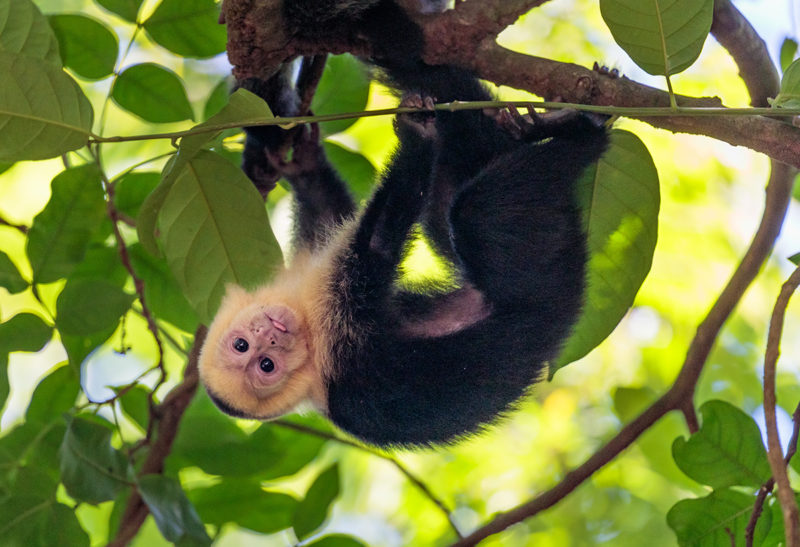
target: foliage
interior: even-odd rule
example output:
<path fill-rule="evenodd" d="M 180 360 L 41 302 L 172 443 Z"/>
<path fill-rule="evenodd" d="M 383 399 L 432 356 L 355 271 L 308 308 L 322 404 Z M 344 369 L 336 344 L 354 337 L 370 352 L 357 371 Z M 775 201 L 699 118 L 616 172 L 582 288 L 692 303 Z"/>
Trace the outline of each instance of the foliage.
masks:
<path fill-rule="evenodd" d="M 690 346 L 689 339 L 717 288 L 705 275 L 737 261 L 742 245 L 730 227 L 740 221 L 732 188 L 740 179 L 734 168 L 675 165 L 671 155 L 696 153 L 638 124 L 622 122 L 603 161 L 584 175 L 578 192 L 589 244 L 589 285 L 583 314 L 550 375 L 588 355 L 587 359 L 560 372 L 513 416 L 477 440 L 419 455 L 388 456 L 345 439 L 312 414 L 260 425 L 235 422 L 219 413 L 197 384 L 196 355 L 227 282 L 255 287 L 282 265 L 278 223 L 287 193 L 278 187 L 265 202 L 240 169 L 241 126 L 275 122 L 265 103 L 242 89 L 229 95 L 228 67 L 220 59 L 227 39 L 213 0 L 77 0 L 43 14 L 32 0 L 0 0 L 0 312 L 0 404 L 8 403 L 0 445 L 0 537 L 4 545 L 91 545 L 107 543 L 206 545 L 252 534 L 275 535 L 276 541 L 320 547 L 385 543 L 444 544 L 507 509 L 550 487 L 571 467 L 579 470 L 552 489 L 560 503 L 543 516 L 505 532 L 500 543 L 629 545 L 646 536 L 655 544 L 707 545 L 734 544 L 772 545 L 784 538 L 784 520 L 771 483 L 776 474 L 752 414 L 763 396 L 756 373 L 768 310 L 763 303 L 775 293 L 780 267 L 770 264 L 765 275 L 768 285 L 719 331 Z M 685 83 L 704 78 L 708 38 L 715 2 L 602 0 L 594 7 L 605 22 L 605 47 L 613 37 L 641 70 Z M 331 57 L 310 108 L 322 121 L 325 152 L 359 198 L 367 199 L 382 154 L 391 147 L 390 122 L 352 115 L 389 102 L 353 56 Z M 544 8 L 571 13 L 570 23 L 557 22 L 559 12 L 535 9 L 519 25 L 550 26 L 550 35 L 536 44 L 554 58 L 568 60 L 572 54 L 553 45 L 578 42 L 593 56 L 595 44 L 558 38 L 592 23 L 576 18 L 575 2 L 553 1 Z M 775 108 L 797 108 L 800 85 L 796 40 L 785 39 L 779 54 L 785 77 L 771 104 Z M 16 362 L 35 352 L 45 367 L 31 395 L 14 398 Z M 719 345 L 659 398 L 674 379 L 685 350 L 717 340 Z M 791 414 L 800 394 L 794 374 L 778 377 L 778 404 Z M 349 517 L 400 530 L 399 540 L 359 531 Z M 594 450 L 616 460 L 603 468 L 577 465 Z M 696 232 L 716 241 L 710 254 L 697 246 Z M 20 173 L 35 173 L 24 193 L 15 190 Z M 30 210 L 14 208 L 14 198 L 37 203 Z M 692 397 L 697 386 L 701 420 L 696 420 Z M 790 479 L 800 464 L 788 454 Z M 633 435 L 619 423 L 643 424 Z M 735 69 L 725 66 L 725 83 L 734 79 Z M 768 484 L 759 506 L 752 495 Z M 666 412 L 682 409 L 686 424 Z M 716 215 L 723 229 L 706 228 Z M 37 183 L 50 169 L 49 184 Z"/>

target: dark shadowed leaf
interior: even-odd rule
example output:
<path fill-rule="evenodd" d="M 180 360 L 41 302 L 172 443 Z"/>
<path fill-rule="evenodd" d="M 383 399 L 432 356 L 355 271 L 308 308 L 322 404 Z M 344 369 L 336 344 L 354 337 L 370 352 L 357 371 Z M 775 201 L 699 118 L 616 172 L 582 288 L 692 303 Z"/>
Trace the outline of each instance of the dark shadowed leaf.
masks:
<path fill-rule="evenodd" d="M 267 280 L 281 263 L 281 253 L 268 222 L 266 210 L 258 192 L 239 168 L 218 155 L 207 151 L 200 151 L 178 174 L 163 203 L 158 216 L 158 226 L 167 262 L 184 294 L 203 321 L 210 321 L 222 298 L 226 283 L 235 283 L 244 287 L 253 287 Z"/>
<path fill-rule="evenodd" d="M 291 495 L 263 490 L 258 481 L 225 478 L 220 482 L 211 487 L 192 490 L 186 493 L 205 523 L 219 526 L 231 522 L 260 533 L 268 534 L 289 528 L 298 503 Z"/>
<path fill-rule="evenodd" d="M 99 5 L 112 12 L 118 15 L 129 22 L 136 22 L 139 9 L 143 1 L 144 0 L 95 0 Z"/>
<path fill-rule="evenodd" d="M 183 294 L 174 277 L 163 259 L 156 259 L 146 252 L 138 243 L 129 248 L 130 259 L 136 273 L 145 285 L 145 299 L 150 310 L 159 318 L 167 321 L 187 332 L 193 332 L 199 322 L 197 315 Z"/>
<path fill-rule="evenodd" d="M 715 491 L 703 498 L 678 501 L 667 514 L 667 524 L 675 531 L 680 546 L 713 546 L 744 545 L 745 532 L 754 504 L 753 496 L 730 490 L 725 489 Z M 760 545 L 771 527 L 772 517 L 770 510 L 765 510 L 759 519 L 755 528 L 754 545 Z"/>
<path fill-rule="evenodd" d="M 304 499 L 299 504 L 294 515 L 292 525 L 298 539 L 304 539 L 320 527 L 326 520 L 330 511 L 331 504 L 338 495 L 340 486 L 338 464 L 333 464 L 319 475 L 309 488 Z"/>
<path fill-rule="evenodd" d="M 370 81 L 362 64 L 352 56 L 348 54 L 329 57 L 321 80 L 312 102 L 312 110 L 315 115 L 324 115 L 357 112 L 365 110 L 369 94 Z M 324 136 L 343 131 L 355 123 L 358 118 L 351 118 L 342 120 L 321 123 L 320 128 Z"/>
<path fill-rule="evenodd" d="M 589 252 L 588 281 L 583 313 L 555 364 L 551 368 L 551 374 L 563 366 L 584 356 L 607 337 L 629 309 L 650 268 L 657 238 L 660 200 L 658 174 L 652 159 L 644 144 L 634 135 L 626 131 L 614 130 L 611 135 L 611 146 L 596 167 L 588 170 L 580 180 L 576 192 L 577 198 L 584 213 L 584 225 L 588 233 L 587 243 Z"/>
<path fill-rule="evenodd" d="M 130 67 L 124 70 L 116 80 L 112 89 L 112 97 L 121 107 L 137 115 L 147 121 L 157 123 L 177 122 L 193 118 L 193 112 L 186 93 L 183 83 L 177 74 L 159 65 L 152 63 L 142 63 Z"/>
<path fill-rule="evenodd" d="M 0 51 L 18 54 L 35 59 L 46 61 L 58 67 L 62 66 L 58 50 L 58 42 L 46 18 L 39 10 L 34 3 L 28 0 L 0 1 Z"/>
<path fill-rule="evenodd" d="M 144 23 L 144 27 L 148 34 L 154 41 L 172 52 L 185 57 L 208 58 L 223 52 L 226 45 L 226 27 L 219 24 L 219 5 L 212 0 L 163 0 L 157 9 Z"/>
<path fill-rule="evenodd" d="M 4 406 L 10 392 L 10 384 L 8 374 L 8 367 L 9 361 L 7 352 L 0 351 L 0 409 Z M 2 456 L 0 453 L 0 465 L 2 465 Z"/>
<path fill-rule="evenodd" d="M 717 488 L 732 486 L 750 486 L 757 488 L 771 476 L 771 472 L 758 427 L 753 419 L 735 406 L 723 401 L 713 400 L 703 404 L 700 408 L 703 418 L 701 429 L 687 440 L 679 436 L 674 442 L 672 447 L 673 457 L 682 471 L 698 482 Z"/>
<path fill-rule="evenodd" d="M 83 258 L 92 235 L 99 226 L 105 215 L 105 206 L 99 171 L 96 165 L 88 164 L 63 171 L 53 179 L 51 197 L 44 210 L 36 216 L 28 235 L 27 252 L 34 274 L 34 283 L 45 283 L 54 281 L 67 276 Z"/>
<path fill-rule="evenodd" d="M 0 51 L 0 107 L 0 126 L 3 130 L 0 134 L 0 161 L 7 162 L 44 159 L 57 156 L 85 145 L 89 137 L 93 119 L 92 107 L 77 83 L 58 66 L 50 62 L 5 51 Z"/>
<path fill-rule="evenodd" d="M 67 14 L 49 16 L 49 22 L 58 40 L 61 58 L 65 66 L 71 69 L 80 76 L 89 79 L 100 79 L 112 74 L 116 61 L 118 50 L 118 40 L 115 34 L 104 24 L 94 19 L 81 15 Z"/>
<path fill-rule="evenodd" d="M 371 193 L 376 180 L 376 170 L 372 164 L 365 156 L 347 149 L 334 142 L 326 141 L 323 145 L 326 156 L 339 174 L 345 181 L 356 199 L 366 199 Z"/>
<path fill-rule="evenodd" d="M 88 547 L 90 543 L 89 537 L 81 526 L 73 510 L 53 499 L 43 499 L 22 493 L 0 501 L 0 535 L 4 547 L 51 547 L 57 545 L 67 545 L 71 547 Z"/>
<path fill-rule="evenodd" d="M 142 386 L 137 386 L 123 393 L 119 399 L 122 408 L 126 415 L 129 417 L 146 432 L 150 415 L 149 396 L 150 390 Z"/>
<path fill-rule="evenodd" d="M 160 180 L 160 173 L 154 172 L 130 172 L 115 180 L 114 204 L 117 209 L 130 217 L 135 218 L 139 213 L 140 208 L 143 202 L 158 184 Z"/>
<path fill-rule="evenodd" d="M 69 364 L 77 371 L 80 370 L 80 366 L 89 354 L 108 340 L 115 332 L 117 325 L 112 325 L 107 330 L 86 336 L 78 336 L 63 334 L 61 336 L 62 342 L 67 352 Z"/>
<path fill-rule="evenodd" d="M 204 526 L 197 513 L 187 498 L 178 481 L 172 478 L 161 475 L 151 474 L 139 478 L 138 485 L 140 494 L 147 505 L 162 535 L 169 541 L 183 545 L 211 545 L 211 540 L 206 533 Z"/>
<path fill-rule="evenodd" d="M 711 26 L 713 11 L 713 0 L 674 0 L 670 2 L 660 2 L 656 0 L 600 0 L 601 13 L 615 40 L 626 52 L 638 66 L 653 75 L 671 75 L 681 72 L 693 63 L 699 55 Z"/>
<path fill-rule="evenodd" d="M 36 352 L 42 349 L 52 336 L 52 327 L 44 323 L 42 319 L 35 315 L 28 313 L 20 313 L 0 324 L 0 353 L 15 351 Z"/>
<path fill-rule="evenodd" d="M 63 417 L 59 415 L 47 423 L 36 421 L 27 421 L 19 425 L 9 432 L 4 432 L 4 436 L 0 438 L 0 478 L 0 484 L 12 484 L 18 478 L 14 476 L 17 466 L 29 466 L 38 470 L 45 472 L 57 482 L 59 475 L 59 465 L 58 452 L 66 430 Z"/>
<path fill-rule="evenodd" d="M 114 247 L 108 247 L 104 244 L 96 243 L 91 243 L 83 259 L 75 268 L 69 276 L 68 281 L 69 282 L 81 279 L 94 280 L 101 280 L 110 283 L 119 287 L 123 287 L 128 279 L 128 274 L 121 262 L 118 249 Z"/>
<path fill-rule="evenodd" d="M 40 381 L 35 389 L 25 416 L 27 421 L 33 423 L 49 423 L 55 420 L 61 420 L 61 415 L 74 407 L 80 388 L 78 376 L 72 368 L 67 366 L 61 366 Z"/>
<path fill-rule="evenodd" d="M 0 251 L 0 286 L 3 287 L 13 294 L 23 291 L 29 286 L 28 284 L 21 275 L 15 265 L 10 259 L 6 253 Z"/>
<path fill-rule="evenodd" d="M 61 463 L 61 479 L 69 495 L 75 499 L 93 504 L 114 499 L 118 492 L 128 485 L 128 463 L 124 454 L 114 449 L 110 443 L 113 430 L 112 426 L 96 417 L 76 416 L 69 421 L 67 431 L 64 437 L 59 454 Z"/>
<path fill-rule="evenodd" d="M 65 334 L 75 336 L 86 336 L 105 331 L 116 326 L 120 318 L 130 307 L 134 298 L 115 285 L 106 281 L 95 279 L 78 279 L 67 283 L 57 299 L 57 314 L 56 323 L 59 331 Z"/>
<path fill-rule="evenodd" d="M 222 110 L 228 103 L 228 98 L 230 94 L 232 86 L 231 82 L 229 78 L 224 78 L 213 89 L 206 102 L 204 109 L 203 120 L 207 120 Z"/>

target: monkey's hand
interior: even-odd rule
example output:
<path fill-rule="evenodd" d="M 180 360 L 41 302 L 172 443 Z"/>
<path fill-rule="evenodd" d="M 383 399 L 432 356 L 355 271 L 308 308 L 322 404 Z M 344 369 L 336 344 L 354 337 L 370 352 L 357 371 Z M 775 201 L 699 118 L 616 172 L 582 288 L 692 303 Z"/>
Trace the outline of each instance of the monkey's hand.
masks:
<path fill-rule="evenodd" d="M 437 131 L 435 123 L 434 98 L 429 96 L 423 96 L 418 93 L 407 93 L 402 96 L 399 107 L 426 109 L 423 111 L 398 114 L 395 119 L 395 130 L 400 138 L 421 138 L 424 140 L 434 140 L 437 136 Z"/>
<path fill-rule="evenodd" d="M 539 114 L 532 109 L 528 109 L 528 114 L 522 115 L 513 105 L 498 112 L 495 116 L 495 121 L 516 139 L 532 142 L 552 137 L 568 137 L 583 130 L 588 131 L 593 131 L 601 129 L 610 116 L 602 114 L 571 109 L 565 109 Z"/>

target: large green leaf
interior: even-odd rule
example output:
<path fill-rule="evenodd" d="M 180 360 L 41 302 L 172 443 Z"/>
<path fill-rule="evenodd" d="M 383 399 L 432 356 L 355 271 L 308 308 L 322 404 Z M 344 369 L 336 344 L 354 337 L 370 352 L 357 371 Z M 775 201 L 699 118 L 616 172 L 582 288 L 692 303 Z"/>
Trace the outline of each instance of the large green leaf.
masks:
<path fill-rule="evenodd" d="M 61 57 L 65 66 L 71 69 L 80 76 L 89 79 L 101 79 L 113 73 L 118 51 L 118 40 L 115 34 L 104 24 L 94 19 L 81 15 L 67 14 L 49 16 L 49 22 L 55 33 L 58 40 Z"/>
<path fill-rule="evenodd" d="M 45 499 L 20 493 L 0 501 L 0 535 L 3 547 L 52 547 L 56 545 L 75 547 L 88 547 L 90 543 L 89 537 L 81 526 L 73 510 L 53 499 Z"/>
<path fill-rule="evenodd" d="M 42 319 L 35 315 L 28 313 L 20 313 L 0 324 L 0 353 L 14 351 L 36 352 L 42 349 L 52 336 L 52 327 L 44 323 Z"/>
<path fill-rule="evenodd" d="M 33 271 L 33 283 L 47 283 L 66 277 L 83 258 L 93 233 L 100 224 L 105 214 L 105 206 L 99 170 L 95 164 L 88 164 L 63 171 L 53 179 L 51 197 L 45 209 L 35 217 L 33 224 L 28 235 L 27 252 Z"/>
<path fill-rule="evenodd" d="M 57 316 L 56 323 L 60 333 L 76 336 L 86 336 L 105 331 L 116 326 L 122 316 L 130 307 L 135 297 L 126 293 L 116 285 L 105 280 L 93 279 L 76 279 L 68 282 L 57 299 Z"/>
<path fill-rule="evenodd" d="M 151 172 L 130 172 L 113 181 L 115 185 L 114 198 L 114 204 L 117 209 L 127 215 L 133 218 L 137 217 L 141 207 L 147 197 L 156 187 L 160 180 L 160 173 L 153 171 Z"/>
<path fill-rule="evenodd" d="M 128 485 L 128 464 L 126 456 L 112 447 L 110 442 L 113 431 L 112 425 L 95 417 L 91 419 L 87 417 L 77 416 L 70 420 L 59 453 L 61 465 L 61 479 L 67 491 L 74 499 L 94 504 L 114 499 L 118 492 Z"/>
<path fill-rule="evenodd" d="M 290 495 L 263 490 L 258 481 L 247 479 L 238 479 L 224 478 L 222 481 L 210 487 L 190 490 L 187 494 L 205 523 L 220 526 L 230 522 L 263 534 L 270 534 L 289 528 L 299 502 Z"/>
<path fill-rule="evenodd" d="M 745 545 L 745 531 L 751 515 L 755 498 L 750 495 L 730 490 L 725 489 L 715 491 L 703 498 L 680 501 L 671 508 L 667 515 L 667 522 L 675 532 L 680 546 L 718 546 Z M 755 528 L 754 539 L 754 546 L 761 545 L 772 524 L 772 513 L 767 509 L 760 517 Z"/>
<path fill-rule="evenodd" d="M 223 52 L 226 45 L 226 28 L 219 24 L 219 5 L 212 0 L 163 0 L 159 6 L 143 25 L 148 34 L 154 41 L 172 52 L 185 57 L 208 58 Z"/>
<path fill-rule="evenodd" d="M 62 414 L 73 408 L 81 387 L 77 373 L 69 366 L 60 366 L 40 381 L 35 389 L 25 415 L 26 421 L 30 423 L 50 423 L 55 420 L 62 421 Z"/>
<path fill-rule="evenodd" d="M 58 50 L 58 42 L 46 19 L 31 0 L 0 0 L 0 52 L 16 53 L 24 56 L 49 62 L 58 67 L 62 66 Z"/>
<path fill-rule="evenodd" d="M 0 134 L 0 161 L 38 160 L 53 157 L 84 146 L 89 138 L 93 117 L 91 105 L 76 82 L 60 68 L 50 62 L 4 51 L 0 51 L 0 109 L 0 126 L 3 130 Z"/>
<path fill-rule="evenodd" d="M 10 259 L 6 253 L 0 251 L 0 286 L 6 289 L 12 294 L 21 292 L 29 286 L 27 281 L 22 277 L 15 265 Z"/>
<path fill-rule="evenodd" d="M 333 464 L 322 472 L 318 476 L 309 488 L 305 497 L 298 506 L 295 512 L 292 525 L 298 539 L 304 539 L 320 527 L 326 520 L 330 511 L 331 504 L 339 494 L 339 477 L 338 464 Z"/>
<path fill-rule="evenodd" d="M 207 151 L 201 151 L 189 161 L 177 176 L 164 201 L 158 216 L 158 227 L 168 264 L 185 295 L 203 321 L 209 321 L 213 316 L 223 296 L 226 283 L 235 283 L 244 287 L 253 287 L 264 282 L 281 263 L 280 250 L 270 228 L 265 207 L 258 192 L 240 169 L 218 155 Z"/>
<path fill-rule="evenodd" d="M 700 54 L 705 40 L 710 31 L 713 14 L 713 0 L 600 0 L 601 13 L 615 40 L 628 54 L 638 66 L 653 75 L 671 75 L 681 72 L 693 63 Z"/>
<path fill-rule="evenodd" d="M 328 141 L 322 143 L 326 156 L 338 173 L 347 183 L 348 187 L 357 199 L 367 199 L 371 193 L 376 180 L 376 169 L 366 157 L 356 152 L 349 150 L 334 142 Z"/>
<path fill-rule="evenodd" d="M 717 488 L 732 486 L 749 486 L 757 488 L 771 476 L 771 472 L 758 427 L 753 419 L 738 408 L 724 401 L 714 400 L 704 403 L 700 409 L 703 417 L 702 428 L 687 440 L 679 436 L 674 442 L 672 447 L 673 457 L 682 471 L 698 482 Z"/>
<path fill-rule="evenodd" d="M 362 111 L 366 108 L 370 86 L 370 80 L 362 64 L 352 56 L 348 54 L 329 57 L 317 90 L 314 95 L 311 108 L 315 115 L 322 115 L 337 114 Z M 343 131 L 355 123 L 358 118 L 351 118 L 342 120 L 320 123 L 323 135 L 328 135 Z"/>
<path fill-rule="evenodd" d="M 588 281 L 583 312 L 557 361 L 551 368 L 551 374 L 563 366 L 584 356 L 607 337 L 629 309 L 650 268 L 657 238 L 658 214 L 660 203 L 658 175 L 652 159 L 644 144 L 634 135 L 626 131 L 614 130 L 611 135 L 611 146 L 594 169 L 589 169 L 579 182 L 576 192 L 584 214 L 584 224 L 588 234 L 587 244 L 589 252 Z"/>
<path fill-rule="evenodd" d="M 97 3 L 109 11 L 118 15 L 129 22 L 136 23 L 138 12 L 143 0 L 96 0 Z"/>
<path fill-rule="evenodd" d="M 123 71 L 115 81 L 111 94 L 114 100 L 123 108 L 150 122 L 157 123 L 177 122 L 193 118 L 193 112 L 186 93 L 183 83 L 177 74 L 155 63 L 142 63 L 131 66 Z"/>
<path fill-rule="evenodd" d="M 195 545 L 210 545 L 211 541 L 206 532 L 203 524 L 194 508 L 190 503 L 177 480 L 162 475 L 152 474 L 140 477 L 138 483 L 139 491 L 163 536 L 168 540 L 174 543 L 178 543 L 182 546 Z"/>

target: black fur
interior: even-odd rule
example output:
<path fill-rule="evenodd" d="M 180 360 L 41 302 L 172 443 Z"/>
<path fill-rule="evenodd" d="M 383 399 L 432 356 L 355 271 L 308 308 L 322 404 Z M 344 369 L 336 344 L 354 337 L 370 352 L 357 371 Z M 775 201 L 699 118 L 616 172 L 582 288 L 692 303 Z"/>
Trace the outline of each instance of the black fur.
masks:
<path fill-rule="evenodd" d="M 340 249 L 327 290 L 334 305 L 351 324 L 331 346 L 328 383 L 328 417 L 341 428 L 366 441 L 379 445 L 421 445 L 451 441 L 484 427 L 510 408 L 541 375 L 544 364 L 557 355 L 581 309 L 585 280 L 585 238 L 572 190 L 581 172 L 600 157 L 608 143 L 606 130 L 592 118 L 576 114 L 563 116 L 554 123 L 535 125 L 517 137 L 482 112 L 436 112 L 433 135 L 426 135 L 406 119 L 397 120 L 399 148 L 359 222 L 348 248 Z M 359 2 L 360 10 L 326 16 L 356 35 L 365 36 L 373 46 L 373 63 L 385 70 L 387 81 L 400 90 L 434 97 L 438 102 L 489 100 L 490 94 L 468 71 L 452 66 L 428 66 L 421 61 L 422 32 L 393 1 Z M 449 294 L 425 295 L 402 293 L 394 282 L 412 230 L 416 222 L 423 222 L 429 239 L 458 266 L 462 288 Z M 341 218 L 347 214 L 326 192 L 295 185 L 297 200 L 318 203 L 305 212 L 332 210 L 323 216 Z M 286 1 L 284 14 L 297 28 L 309 33 L 311 6 L 334 5 L 338 2 Z M 326 174 L 309 185 L 339 185 Z M 301 211 L 300 224 L 314 222 Z"/>

